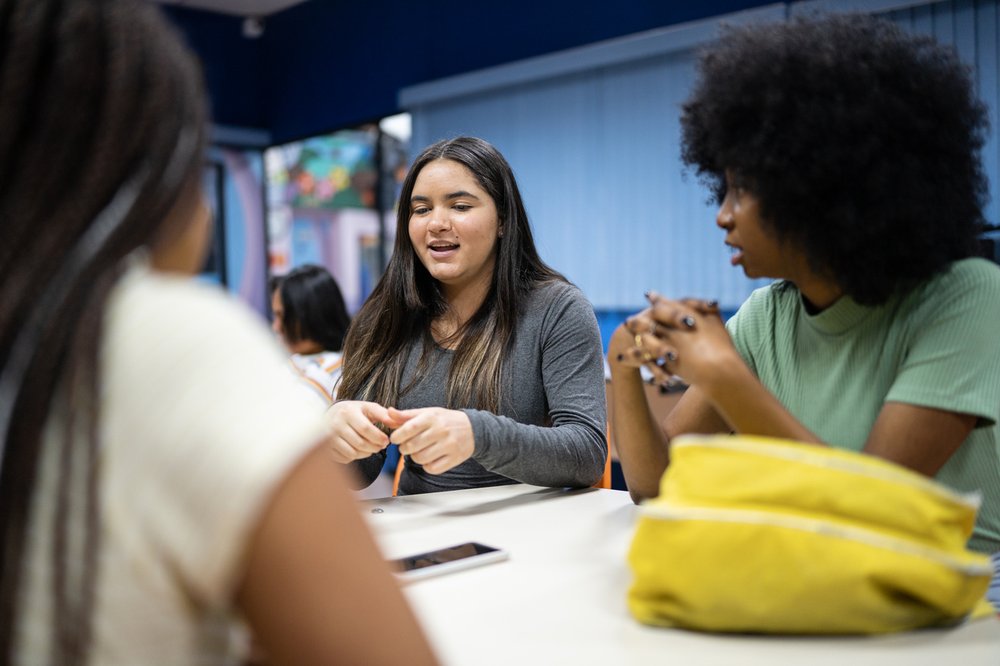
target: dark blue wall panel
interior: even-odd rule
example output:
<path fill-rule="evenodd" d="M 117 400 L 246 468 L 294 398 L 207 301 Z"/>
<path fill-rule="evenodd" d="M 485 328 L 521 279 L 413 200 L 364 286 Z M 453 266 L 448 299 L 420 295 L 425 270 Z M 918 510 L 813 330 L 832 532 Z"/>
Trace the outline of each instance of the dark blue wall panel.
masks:
<path fill-rule="evenodd" d="M 262 93 L 264 81 L 261 76 L 262 40 L 245 39 L 242 34 L 242 18 L 166 5 L 163 11 L 181 30 L 188 43 L 201 59 L 212 107 L 213 120 L 221 124 L 265 129 L 269 127 L 271 119 L 267 116 Z"/>
<path fill-rule="evenodd" d="M 655 0 L 506 0 L 502 2 L 470 2 L 466 0 L 437 0 L 422 2 L 391 0 L 311 0 L 268 17 L 264 35 L 255 41 L 241 37 L 241 18 L 174 8 L 167 13 L 179 24 L 205 63 L 217 123 L 268 129 L 276 143 L 306 136 L 396 113 L 398 90 L 410 85 L 647 30 L 766 4 L 758 0 L 705 0 L 696 3 Z"/>

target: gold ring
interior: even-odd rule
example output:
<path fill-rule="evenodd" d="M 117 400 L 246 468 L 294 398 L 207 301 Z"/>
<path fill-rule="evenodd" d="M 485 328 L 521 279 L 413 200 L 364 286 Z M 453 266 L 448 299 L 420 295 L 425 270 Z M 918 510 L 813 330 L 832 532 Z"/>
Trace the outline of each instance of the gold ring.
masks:
<path fill-rule="evenodd" d="M 642 348 L 643 344 L 642 339 L 642 337 L 640 333 L 635 333 L 634 338 L 635 346 L 638 348 Z"/>

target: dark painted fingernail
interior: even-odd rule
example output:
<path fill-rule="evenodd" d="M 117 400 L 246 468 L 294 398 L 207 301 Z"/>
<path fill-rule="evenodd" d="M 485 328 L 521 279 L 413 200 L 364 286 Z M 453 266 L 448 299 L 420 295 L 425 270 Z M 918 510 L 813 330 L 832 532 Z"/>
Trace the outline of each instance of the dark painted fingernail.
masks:
<path fill-rule="evenodd" d="M 709 308 L 718 308 L 719 304 L 718 300 L 712 300 L 707 303 Z"/>
<path fill-rule="evenodd" d="M 619 354 L 616 356 L 616 360 L 619 362 L 623 361 L 624 359 L 624 354 Z"/>
<path fill-rule="evenodd" d="M 682 323 L 689 328 L 695 328 L 695 319 L 689 315 L 682 318 Z"/>
<path fill-rule="evenodd" d="M 677 360 L 677 354 L 673 351 L 668 351 L 666 355 L 667 359 L 672 362 Z"/>

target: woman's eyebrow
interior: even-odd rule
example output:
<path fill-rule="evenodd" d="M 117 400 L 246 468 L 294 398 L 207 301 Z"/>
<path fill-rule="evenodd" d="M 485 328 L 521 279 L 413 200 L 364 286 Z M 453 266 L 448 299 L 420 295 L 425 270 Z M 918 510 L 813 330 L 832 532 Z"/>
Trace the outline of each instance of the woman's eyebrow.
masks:
<path fill-rule="evenodd" d="M 446 195 L 445 199 L 451 199 L 463 197 L 470 197 L 478 200 L 480 198 L 468 191 L 461 190 L 459 191 L 453 192 Z"/>
<path fill-rule="evenodd" d="M 444 196 L 445 201 L 457 198 L 466 197 L 481 200 L 478 196 L 470 192 L 463 190 L 449 193 Z M 411 203 L 416 202 L 430 202 L 431 198 L 424 195 L 414 195 L 410 198 Z"/>

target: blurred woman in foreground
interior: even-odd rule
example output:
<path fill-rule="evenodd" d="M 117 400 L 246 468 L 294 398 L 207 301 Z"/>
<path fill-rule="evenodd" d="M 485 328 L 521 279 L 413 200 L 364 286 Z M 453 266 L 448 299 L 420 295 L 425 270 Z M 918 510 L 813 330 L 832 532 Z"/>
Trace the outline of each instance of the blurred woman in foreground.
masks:
<path fill-rule="evenodd" d="M 229 639 L 238 614 L 248 621 L 258 642 L 276 663 L 433 663 L 432 655 L 325 448 L 325 434 L 314 408 L 299 397 L 272 335 L 242 307 L 187 277 L 201 266 L 211 223 L 199 193 L 205 125 L 203 93 L 194 60 L 150 3 L 125 0 L 1 0 L 0 10 L 0 237 L 0 524 L 0 662 L 27 664 L 178 664 L 231 663 Z M 393 641 L 376 640 L 385 625 L 393 626 Z"/>

